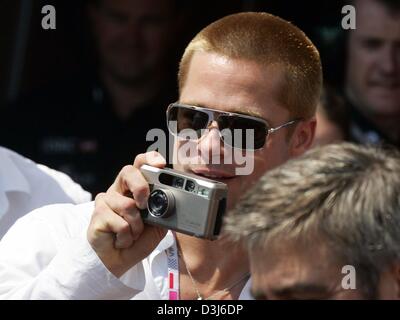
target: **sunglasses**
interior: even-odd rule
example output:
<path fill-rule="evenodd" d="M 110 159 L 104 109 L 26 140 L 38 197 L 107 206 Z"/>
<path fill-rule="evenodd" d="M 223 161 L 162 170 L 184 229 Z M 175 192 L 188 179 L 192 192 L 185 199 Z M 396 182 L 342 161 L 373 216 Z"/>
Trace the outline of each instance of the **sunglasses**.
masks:
<path fill-rule="evenodd" d="M 189 139 L 199 139 L 214 120 L 218 125 L 219 133 L 222 140 L 226 145 L 243 150 L 255 150 L 263 148 L 266 142 L 268 135 L 275 132 L 280 129 L 296 123 L 299 119 L 292 120 L 277 127 L 272 128 L 264 119 L 237 113 L 218 111 L 211 109 L 177 103 L 173 103 L 168 106 L 166 113 L 167 117 L 167 125 L 170 132 L 175 136 L 183 136 L 187 137 L 185 130 L 190 130 L 191 134 Z"/>

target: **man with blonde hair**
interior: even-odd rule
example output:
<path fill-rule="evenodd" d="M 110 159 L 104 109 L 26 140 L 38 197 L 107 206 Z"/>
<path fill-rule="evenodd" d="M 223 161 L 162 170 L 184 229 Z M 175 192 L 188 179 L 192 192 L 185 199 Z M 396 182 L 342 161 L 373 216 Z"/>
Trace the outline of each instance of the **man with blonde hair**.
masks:
<path fill-rule="evenodd" d="M 245 241 L 249 249 L 253 297 L 260 299 L 400 299 L 400 155 L 393 151 L 347 144 L 328 146 L 310 151 L 303 156 L 288 162 L 282 166 L 266 174 L 246 196 L 229 219 L 225 229 L 235 238 Z"/>
<path fill-rule="evenodd" d="M 145 209 L 150 188 L 139 168 L 144 164 L 163 168 L 167 162 L 155 153 L 137 155 L 133 165 L 124 167 L 107 193 L 98 195 L 94 205 L 49 207 L 33 213 L 13 229 L 0 245 L 0 298 L 123 299 L 249 299 L 248 263 L 245 252 L 240 248 L 233 250 L 230 242 L 223 238 L 212 241 L 197 238 L 153 226 L 143 224 L 139 209 Z M 240 196 L 268 170 L 306 151 L 312 143 L 315 129 L 315 111 L 321 91 L 322 73 L 318 51 L 302 31 L 285 20 L 266 13 L 239 13 L 222 18 L 203 29 L 188 45 L 181 61 L 179 73 L 180 100 L 167 108 L 167 119 L 171 133 L 178 137 L 181 130 L 190 129 L 198 134 L 190 139 L 176 139 L 174 147 L 177 151 L 188 145 L 197 151 L 174 164 L 174 168 L 181 171 L 211 178 L 226 184 L 228 188 L 228 209 L 232 209 Z M 237 173 L 240 164 L 236 161 L 224 162 L 224 155 L 234 152 L 244 154 L 254 162 L 253 170 L 244 176 Z M 243 145 L 241 139 L 230 141 L 225 134 L 236 130 L 250 130 L 254 134 L 251 143 Z M 26 277 L 20 277 L 21 271 L 33 264 L 37 266 Z M 10 258 L 10 253 L 17 249 L 29 258 Z M 22 232 L 27 238 L 36 240 L 27 244 L 18 239 Z M 54 237 L 51 241 L 38 235 L 47 233 Z M 44 216 L 48 219 L 45 226 L 41 221 Z M 59 215 L 49 215 L 53 211 L 59 211 Z M 35 228 L 27 228 L 34 223 Z"/>

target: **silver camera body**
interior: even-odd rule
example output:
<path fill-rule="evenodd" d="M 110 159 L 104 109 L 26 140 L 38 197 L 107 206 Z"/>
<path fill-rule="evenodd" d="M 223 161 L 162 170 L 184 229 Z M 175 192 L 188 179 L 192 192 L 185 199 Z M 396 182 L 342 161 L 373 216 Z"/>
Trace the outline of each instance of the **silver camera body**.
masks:
<path fill-rule="evenodd" d="M 226 209 L 227 193 L 227 188 L 226 184 L 216 181 L 166 168 L 162 169 L 157 168 L 146 165 L 143 165 L 140 170 L 148 182 L 150 187 L 150 195 L 148 201 L 147 209 L 141 211 L 141 215 L 144 222 L 150 224 L 159 226 L 197 237 L 211 240 L 216 238 L 219 234 L 222 224 L 222 219 Z"/>

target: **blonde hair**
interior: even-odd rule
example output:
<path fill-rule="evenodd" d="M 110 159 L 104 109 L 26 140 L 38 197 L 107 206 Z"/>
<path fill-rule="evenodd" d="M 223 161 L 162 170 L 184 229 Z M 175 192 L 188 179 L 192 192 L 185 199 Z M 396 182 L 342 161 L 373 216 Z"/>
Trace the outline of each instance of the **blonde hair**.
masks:
<path fill-rule="evenodd" d="M 322 68 L 318 50 L 301 30 L 289 22 L 273 15 L 266 13 L 247 12 L 227 16 L 209 25 L 197 34 L 187 47 L 180 62 L 178 77 L 180 92 L 185 84 L 191 60 L 195 52 L 209 52 L 219 54 L 234 59 L 243 59 L 253 61 L 262 65 L 277 65 L 282 66 L 285 73 L 285 82 L 279 97 L 280 103 L 289 110 L 293 117 L 307 119 L 314 115 L 320 97 L 322 85 Z"/>

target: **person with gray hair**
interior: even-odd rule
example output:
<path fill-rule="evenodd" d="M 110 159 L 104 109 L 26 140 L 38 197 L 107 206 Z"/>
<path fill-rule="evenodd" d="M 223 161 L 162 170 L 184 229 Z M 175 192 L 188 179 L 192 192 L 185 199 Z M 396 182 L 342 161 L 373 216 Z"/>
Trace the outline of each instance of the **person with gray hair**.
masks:
<path fill-rule="evenodd" d="M 266 174 L 247 194 L 226 221 L 225 232 L 235 239 L 245 240 L 249 253 L 252 278 L 252 295 L 259 299 L 399 299 L 400 292 L 400 155 L 394 151 L 345 143 L 340 145 L 330 145 L 312 150 Z"/>

